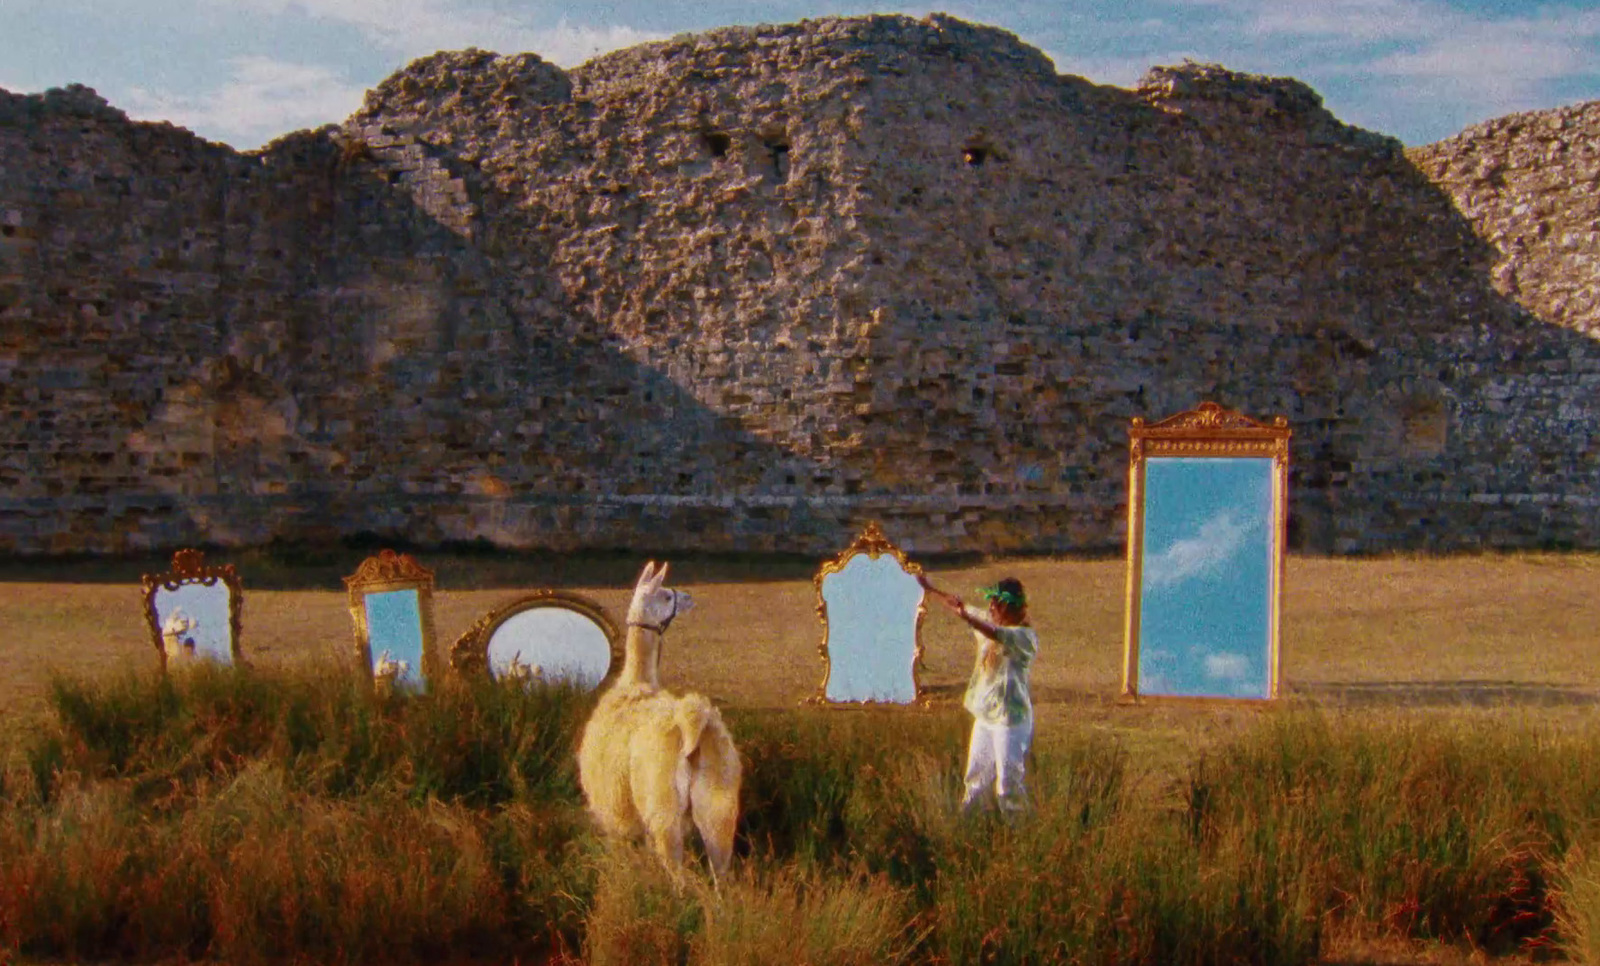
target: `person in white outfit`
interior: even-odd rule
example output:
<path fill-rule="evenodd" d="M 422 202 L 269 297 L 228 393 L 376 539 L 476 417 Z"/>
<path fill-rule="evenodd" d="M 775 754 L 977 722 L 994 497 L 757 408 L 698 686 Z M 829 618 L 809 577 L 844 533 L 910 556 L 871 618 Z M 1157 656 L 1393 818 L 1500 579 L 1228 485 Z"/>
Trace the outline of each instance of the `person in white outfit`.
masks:
<path fill-rule="evenodd" d="M 1026 804 L 1025 763 L 1034 730 L 1029 679 L 1031 665 L 1038 651 L 1038 635 L 1028 623 L 1025 589 L 1017 578 L 1007 578 L 980 592 L 988 602 L 987 610 L 963 603 L 959 597 L 936 589 L 923 573 L 917 578 L 925 590 L 973 628 L 978 655 L 962 703 L 974 717 L 964 777 L 965 791 L 962 806 L 964 810 L 985 799 L 986 793 L 992 786 L 997 804 L 1004 810 L 1018 810 Z"/>

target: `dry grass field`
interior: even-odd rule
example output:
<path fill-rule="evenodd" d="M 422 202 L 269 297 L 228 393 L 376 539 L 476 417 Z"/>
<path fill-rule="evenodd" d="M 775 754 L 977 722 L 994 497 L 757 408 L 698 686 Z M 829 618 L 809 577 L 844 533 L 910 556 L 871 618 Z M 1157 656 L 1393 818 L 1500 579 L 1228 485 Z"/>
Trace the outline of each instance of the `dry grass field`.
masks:
<path fill-rule="evenodd" d="M 1593 726 L 1600 703 L 1600 652 L 1593 642 L 1600 612 L 1600 555 L 1518 554 L 1442 558 L 1400 557 L 1365 559 L 1290 558 L 1287 571 L 1282 670 L 1285 704 L 1313 703 L 1330 715 L 1385 720 Z M 1122 560 L 1022 558 L 929 565 L 936 584 L 971 598 L 976 588 L 1012 574 L 1026 583 L 1043 646 L 1034 676 L 1039 745 L 1083 741 L 1085 729 L 1112 734 L 1137 762 L 1138 777 L 1166 786 L 1193 764 L 1197 751 L 1247 733 L 1261 718 L 1263 705 L 1120 704 L 1124 570 Z M 676 560 L 671 584 L 694 593 L 697 608 L 675 625 L 667 640 L 663 675 L 669 686 L 703 690 L 725 706 L 746 709 L 789 709 L 817 691 L 823 673 L 812 561 Z M 0 566 L 0 731 L 29 729 L 45 714 L 52 675 L 90 679 L 158 662 L 140 614 L 139 572 L 165 568 L 155 561 Z M 352 572 L 364 554 L 353 552 L 300 567 L 249 556 L 236 561 L 245 587 L 242 651 L 256 665 L 278 667 L 350 655 L 351 621 L 339 575 Z M 446 647 L 480 615 L 533 589 L 551 587 L 590 595 L 621 621 L 641 559 L 623 556 L 549 559 L 421 555 L 436 572 L 435 619 L 439 641 Z M 937 702 L 954 702 L 971 664 L 970 634 L 943 611 L 930 611 L 924 626 L 925 683 Z M 1327 941 L 1324 964 L 1462 964 L 1486 960 L 1461 946 L 1423 946 L 1356 935 Z"/>
<path fill-rule="evenodd" d="M 1520 554 L 1440 558 L 1396 557 L 1369 559 L 1293 557 L 1287 562 L 1281 673 L 1286 697 L 1359 712 L 1391 709 L 1585 718 L 1600 704 L 1600 555 Z M 1251 713 L 1249 709 L 1192 708 L 1158 703 L 1132 708 L 1116 703 L 1121 679 L 1125 565 L 1121 560 L 1025 558 L 928 567 L 938 585 L 972 599 L 975 588 L 1013 574 L 1027 585 L 1043 647 L 1034 675 L 1042 742 L 1059 716 L 1091 721 L 1156 745 L 1191 744 Z M 692 686 L 731 706 L 788 708 L 817 691 L 822 677 L 821 636 L 810 562 L 688 559 L 674 565 L 672 584 L 694 593 L 697 608 L 672 630 L 664 658 L 664 676 L 672 687 Z M 8 566 L 0 572 L 0 724 L 40 713 L 51 674 L 82 676 L 158 660 L 139 613 L 138 562 L 119 565 Z M 338 574 L 353 572 L 362 555 L 350 551 L 349 559 L 298 569 L 250 558 L 237 564 L 245 587 L 242 646 L 248 660 L 266 665 L 350 652 L 352 623 Z M 624 556 L 562 560 L 422 555 L 436 573 L 435 624 L 445 647 L 484 612 L 537 587 L 555 587 L 589 595 L 621 620 L 640 561 Z M 925 683 L 937 699 L 953 699 L 971 666 L 970 634 L 943 611 L 930 610 L 924 626 Z"/>

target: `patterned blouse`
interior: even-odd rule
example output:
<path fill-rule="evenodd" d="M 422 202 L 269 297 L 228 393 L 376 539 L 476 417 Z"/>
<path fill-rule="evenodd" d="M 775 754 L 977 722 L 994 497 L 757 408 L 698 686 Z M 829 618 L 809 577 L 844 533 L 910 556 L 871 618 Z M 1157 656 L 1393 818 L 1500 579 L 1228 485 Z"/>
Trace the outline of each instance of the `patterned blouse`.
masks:
<path fill-rule="evenodd" d="M 997 640 L 992 640 L 974 628 L 974 636 L 978 646 L 978 657 L 964 696 L 963 705 L 975 718 L 988 724 L 1012 726 L 1032 723 L 1032 710 L 1028 671 L 1039 647 L 1036 632 L 1029 626 L 998 626 Z M 965 614 L 992 624 L 988 611 L 965 603 Z"/>

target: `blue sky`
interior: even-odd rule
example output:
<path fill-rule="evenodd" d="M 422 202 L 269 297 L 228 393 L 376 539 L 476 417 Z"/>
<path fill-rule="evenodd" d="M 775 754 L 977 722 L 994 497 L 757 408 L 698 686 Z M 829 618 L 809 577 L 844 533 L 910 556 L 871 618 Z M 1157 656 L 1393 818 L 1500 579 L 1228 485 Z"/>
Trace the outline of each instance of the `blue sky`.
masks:
<path fill-rule="evenodd" d="M 413 687 L 419 686 L 423 679 L 423 641 L 417 592 L 413 590 L 368 593 L 364 598 L 367 619 L 371 661 L 375 668 L 384 658 L 403 663 L 406 668 L 397 680 Z"/>
<path fill-rule="evenodd" d="M 1271 537 L 1273 460 L 1258 458 L 1154 458 L 1145 463 L 1145 505 L 1140 616 L 1139 693 L 1195 696 L 1266 697 L 1269 684 L 1268 659 L 1272 549 Z"/>
<path fill-rule="evenodd" d="M 1469 0 L 1124 0 L 1022 0 L 1005 4 L 957 3 L 937 7 L 881 6 L 824 0 L 621 0 L 583 3 L 513 0 L 0 0 L 0 88 L 31 92 L 75 82 L 87 84 L 135 118 L 168 120 L 245 150 L 293 130 L 341 121 L 359 106 L 363 92 L 419 55 L 471 46 L 507 53 L 531 51 L 567 68 L 613 48 L 725 25 L 787 22 L 829 15 L 898 12 L 920 17 L 933 10 L 1010 30 L 1054 59 L 1058 71 L 1130 87 L 1148 66 L 1192 59 L 1257 73 L 1294 76 L 1312 85 L 1341 120 L 1417 144 L 1430 143 L 1489 117 L 1600 98 L 1600 7 L 1586 4 Z"/>

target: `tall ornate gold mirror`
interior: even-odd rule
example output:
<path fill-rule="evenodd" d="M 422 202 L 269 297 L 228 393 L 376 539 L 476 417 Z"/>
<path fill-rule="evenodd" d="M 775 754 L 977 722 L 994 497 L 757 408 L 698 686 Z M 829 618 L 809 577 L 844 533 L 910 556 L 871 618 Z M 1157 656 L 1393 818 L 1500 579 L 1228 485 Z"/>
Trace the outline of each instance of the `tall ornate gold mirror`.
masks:
<path fill-rule="evenodd" d="M 163 669 L 194 660 L 208 660 L 228 664 L 239 663 L 242 602 L 241 583 L 232 565 L 207 566 L 203 551 L 185 548 L 174 553 L 170 570 L 163 573 L 142 575 L 144 615 L 154 644 L 161 656 Z"/>
<path fill-rule="evenodd" d="M 1279 630 L 1285 549 L 1290 428 L 1281 416 L 1268 424 L 1209 402 L 1149 425 L 1137 417 L 1131 423 L 1125 638 L 1124 698 L 1153 697 L 1266 700 L 1278 695 L 1280 652 Z"/>
<path fill-rule="evenodd" d="M 424 689 L 430 680 L 437 680 L 442 665 L 435 655 L 433 608 L 434 574 L 409 555 L 386 549 L 364 561 L 352 576 L 344 578 L 355 632 L 356 663 L 361 674 L 371 674 L 379 687 L 415 691 Z"/>
<path fill-rule="evenodd" d="M 921 627 L 925 613 L 924 592 L 917 580 L 921 567 L 908 561 L 904 553 L 888 539 L 876 522 L 868 524 L 855 541 L 835 558 L 824 563 L 814 577 L 823 636 L 819 649 L 824 662 L 824 678 L 815 702 L 909 704 L 923 696 L 916 672 L 922 656 Z"/>
<path fill-rule="evenodd" d="M 554 590 L 541 590 L 490 611 L 459 637 L 450 650 L 452 667 L 462 675 L 486 674 L 498 681 L 519 681 L 530 687 L 536 684 L 566 685 L 587 691 L 597 688 L 622 667 L 621 635 L 617 624 L 599 603 L 578 594 Z"/>

